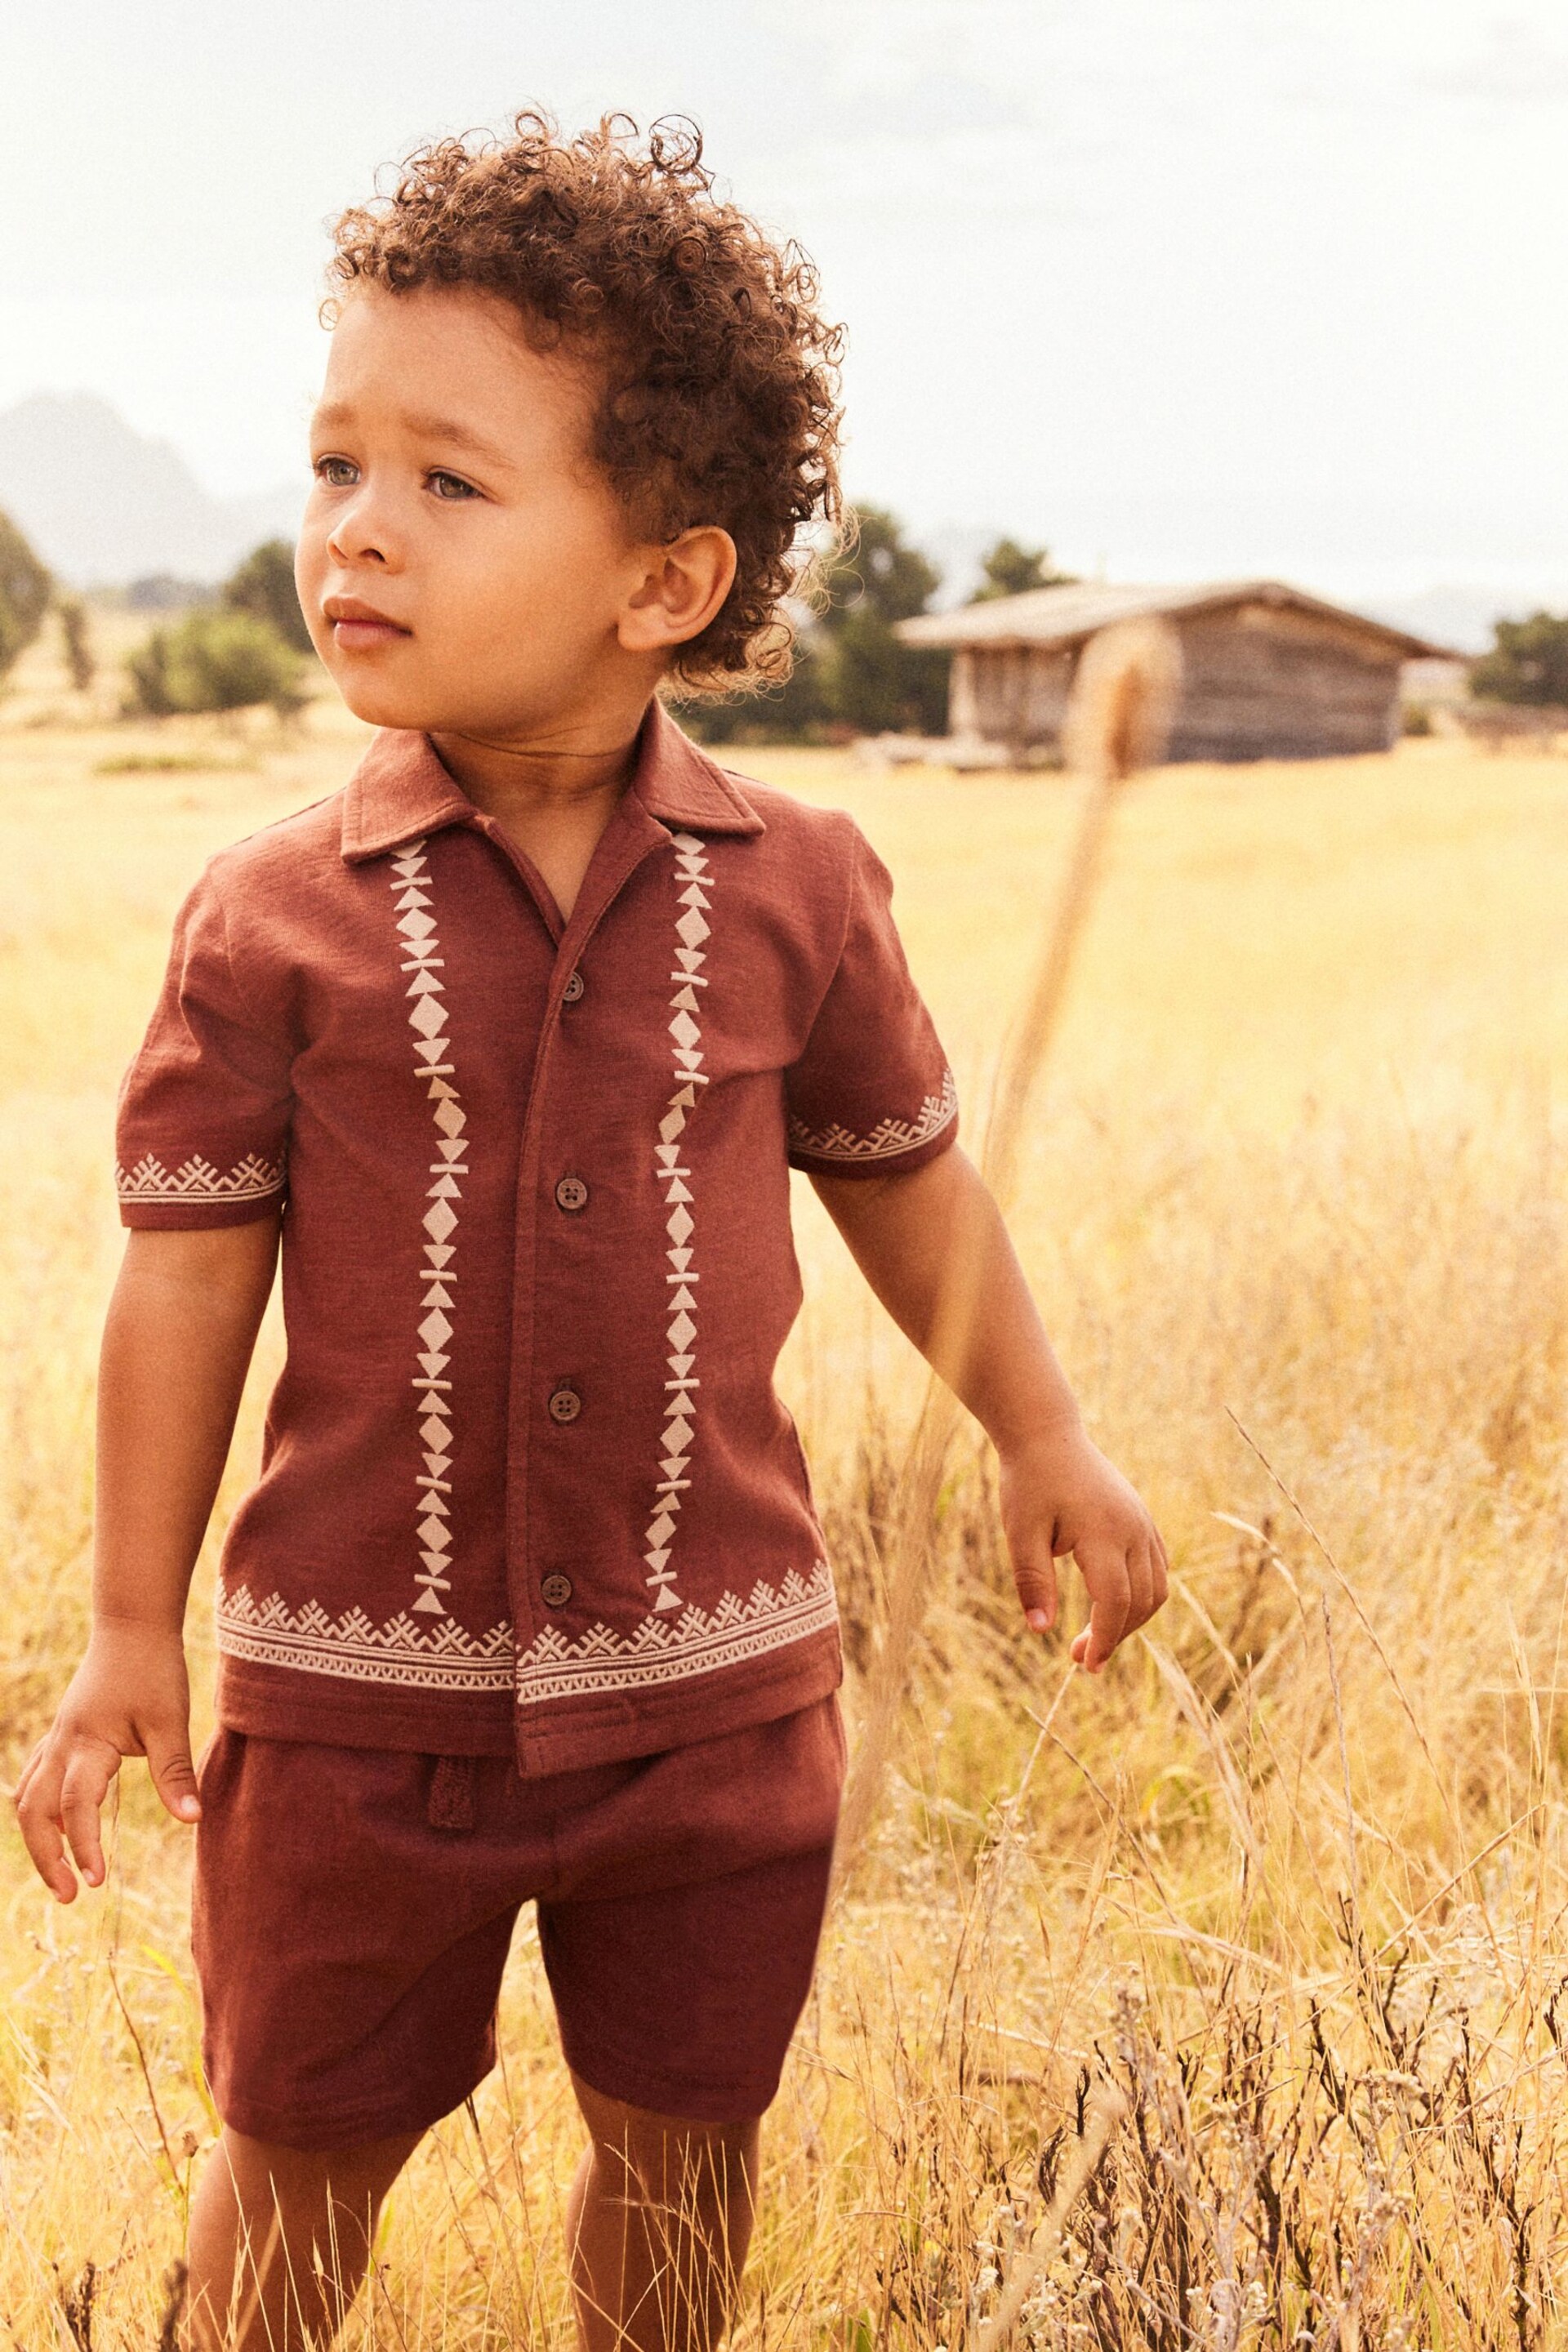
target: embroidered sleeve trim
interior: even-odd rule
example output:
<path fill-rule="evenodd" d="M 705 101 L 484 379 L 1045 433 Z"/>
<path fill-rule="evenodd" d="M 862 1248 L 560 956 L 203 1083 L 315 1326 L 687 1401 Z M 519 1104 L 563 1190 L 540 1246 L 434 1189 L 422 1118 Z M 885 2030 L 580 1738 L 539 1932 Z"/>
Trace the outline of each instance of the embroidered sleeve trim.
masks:
<path fill-rule="evenodd" d="M 911 1121 L 886 1118 L 868 1134 L 857 1134 L 837 1123 L 815 1131 L 792 1116 L 787 1125 L 790 1150 L 814 1159 L 860 1163 L 900 1156 L 929 1142 L 954 1119 L 959 1108 L 956 1087 L 951 1070 L 944 1070 L 941 1092 L 924 1097 L 918 1117 Z"/>
<path fill-rule="evenodd" d="M 710 1612 L 689 1604 L 679 1615 L 649 1613 L 630 1635 L 619 1635 L 599 1622 L 577 1640 L 568 1640 L 554 1627 L 546 1628 L 517 1663 L 517 1703 L 522 1707 L 608 1693 L 621 1694 L 666 1685 L 727 1668 L 835 1628 L 838 1621 L 834 1589 L 827 1564 L 818 1559 L 805 1576 L 792 1570 L 776 1588 L 759 1580 L 746 1600 L 728 1591 Z"/>
<path fill-rule="evenodd" d="M 435 1625 L 421 1625 L 405 1612 L 378 1627 L 359 1608 L 334 1620 L 314 1601 L 292 1612 L 276 1592 L 259 1602 L 243 1584 L 221 1596 L 217 1612 L 218 1646 L 225 1654 L 269 1666 L 416 1689 L 466 1692 L 510 1691 L 515 1673 L 512 1627 L 504 1621 L 481 1636 L 468 1635 L 450 1616 Z"/>
<path fill-rule="evenodd" d="M 181 1202 L 197 1204 L 240 1202 L 265 1198 L 284 1189 L 287 1175 L 282 1160 L 273 1160 L 258 1154 L 247 1155 L 224 1174 L 197 1154 L 172 1172 L 150 1152 L 129 1170 L 121 1164 L 115 1171 L 119 1201 L 129 1203 Z"/>

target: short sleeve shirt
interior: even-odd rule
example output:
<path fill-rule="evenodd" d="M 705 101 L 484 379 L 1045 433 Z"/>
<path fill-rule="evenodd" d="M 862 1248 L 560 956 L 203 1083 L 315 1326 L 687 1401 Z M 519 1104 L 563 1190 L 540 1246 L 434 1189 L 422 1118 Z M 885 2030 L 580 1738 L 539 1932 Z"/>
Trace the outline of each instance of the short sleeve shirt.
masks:
<path fill-rule="evenodd" d="M 535 869 L 457 785 L 422 735 L 381 733 L 344 792 L 218 856 L 181 911 L 163 995 L 122 1090 L 118 1129 L 121 1214 L 129 1226 L 195 1230 L 281 1213 L 287 1361 L 268 1406 L 261 1474 L 230 1526 L 218 1591 L 219 1720 L 266 1736 L 450 1753 L 509 1751 L 533 1775 L 645 1754 L 784 1714 L 833 1689 L 840 1673 L 833 1586 L 799 1443 L 773 1379 L 801 1294 L 790 1229 L 788 1167 L 869 1177 L 918 1169 L 956 1135 L 953 1082 L 892 927 L 889 877 L 849 818 L 731 776 L 653 707 L 631 778 L 565 922 Z"/>

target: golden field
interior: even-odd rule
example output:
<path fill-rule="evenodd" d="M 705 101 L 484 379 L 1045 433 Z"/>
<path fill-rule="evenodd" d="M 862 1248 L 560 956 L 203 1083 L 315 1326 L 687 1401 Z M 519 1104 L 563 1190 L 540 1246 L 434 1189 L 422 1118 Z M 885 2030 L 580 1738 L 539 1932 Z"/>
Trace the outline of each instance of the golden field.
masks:
<path fill-rule="evenodd" d="M 767 2133 L 768 2181 L 737 2347 L 973 2347 L 1009 2278 L 1026 2287 L 1013 2342 L 1050 2347 L 1548 2347 L 1568 2342 L 1562 2305 L 1568 1883 L 1562 1825 L 1565 1483 L 1568 761 L 1416 744 L 1386 760 L 1160 773 L 1130 791 L 1027 1151 L 1016 1230 L 1044 1308 L 1098 1433 L 1154 1505 L 1177 1571 L 1168 1610 L 1097 1685 L 1019 1634 L 989 1511 L 984 1450 L 964 1439 L 942 1496 L 944 1583 L 923 1641 L 895 1783 L 826 1942 L 818 1985 Z M 113 1088 L 151 1004 L 173 909 L 205 853 L 342 782 L 358 733 L 320 703 L 292 740 L 265 725 L 116 725 L 71 706 L 37 668 L 0 709 L 0 1085 L 4 1162 L 0 1646 L 6 1775 L 43 1727 L 85 1628 L 94 1337 L 118 1250 L 108 1179 Z M 157 1813 L 140 1767 L 128 1769 L 110 1887 L 62 1912 L 30 1878 L 10 1827 L 0 1848 L 0 2330 L 18 2347 L 156 2344 L 192 2174 L 212 2137 L 184 1931 L 187 1839 Z M 506 1999 L 503 2069 L 425 2147 L 395 2195 L 350 2342 L 427 2350 L 570 2344 L 559 2221 L 578 2137 L 530 1932 L 520 1932 Z M 893 868 L 910 953 L 977 1112 L 1036 950 L 1074 807 L 1065 779 L 867 773 L 837 754 L 755 752 L 740 765 L 855 812 Z M 815 1462 L 847 1607 L 851 1720 L 883 1606 L 877 1546 L 921 1383 L 805 1192 L 799 1221 L 810 1298 L 784 1370 Z M 1031 2242 L 1100 2085 L 1121 2100 L 1108 2156 L 1057 2237 Z M 229 1499 L 246 1481 L 278 1334 L 268 1331 L 230 1467 Z M 210 1560 L 200 1574 L 191 1636 L 205 1682 Z"/>

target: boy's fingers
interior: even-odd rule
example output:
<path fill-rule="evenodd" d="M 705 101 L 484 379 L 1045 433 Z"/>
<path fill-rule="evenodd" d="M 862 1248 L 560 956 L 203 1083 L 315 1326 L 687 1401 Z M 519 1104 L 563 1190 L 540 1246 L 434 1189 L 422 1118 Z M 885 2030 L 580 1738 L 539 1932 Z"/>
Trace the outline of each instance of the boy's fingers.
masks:
<path fill-rule="evenodd" d="M 1018 1545 L 1014 1548 L 1014 1574 L 1020 1604 L 1031 1630 L 1043 1633 L 1055 1623 L 1058 1604 L 1058 1581 L 1047 1538 L 1037 1550 Z"/>
<path fill-rule="evenodd" d="M 1156 1528 L 1153 1531 L 1154 1603 L 1155 1612 L 1163 1606 L 1169 1595 L 1170 1561 L 1166 1545 Z"/>
<path fill-rule="evenodd" d="M 1080 1662 L 1091 1675 L 1098 1673 L 1111 1655 L 1128 1625 L 1131 1591 L 1127 1552 L 1114 1547 L 1085 1546 L 1076 1557 L 1091 1597 L 1090 1620 Z"/>
<path fill-rule="evenodd" d="M 13 1806 L 19 1810 L 26 1797 L 28 1789 L 37 1773 L 44 1753 L 44 1742 L 39 1741 L 27 1758 L 12 1794 Z"/>
<path fill-rule="evenodd" d="M 196 1778 L 190 1751 L 188 1734 L 183 1730 L 170 1734 L 148 1733 L 145 1744 L 147 1759 L 157 1790 L 167 1811 L 177 1820 L 194 1823 L 200 1812 Z"/>
<path fill-rule="evenodd" d="M 73 1753 L 63 1776 L 59 1811 L 64 1832 L 81 1875 L 89 1885 L 101 1885 L 104 1874 L 99 1812 L 121 1760 L 119 1753 L 103 1743 L 96 1742 Z"/>
<path fill-rule="evenodd" d="M 59 1901 L 69 1902 L 75 1897 L 77 1882 L 66 1858 L 59 1821 L 59 1796 L 62 1769 L 56 1758 L 39 1759 L 23 1800 L 17 1803 L 18 1822 L 29 1856 L 40 1877 Z"/>
<path fill-rule="evenodd" d="M 1152 1544 L 1141 1538 L 1129 1551 L 1130 1602 L 1124 1634 L 1131 1634 L 1152 1617 L 1157 1605 L 1155 1595 L 1155 1570 Z"/>

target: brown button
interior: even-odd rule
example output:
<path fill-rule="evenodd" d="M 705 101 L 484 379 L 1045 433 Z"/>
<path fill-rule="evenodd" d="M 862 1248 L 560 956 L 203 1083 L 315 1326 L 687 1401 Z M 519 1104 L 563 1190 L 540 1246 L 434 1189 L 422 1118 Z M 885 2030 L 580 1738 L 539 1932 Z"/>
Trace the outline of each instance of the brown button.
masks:
<path fill-rule="evenodd" d="M 563 1002 L 567 1004 L 578 1003 L 584 992 L 584 983 L 580 971 L 574 970 L 566 981 L 563 992 Z"/>
<path fill-rule="evenodd" d="M 542 1580 L 540 1589 L 542 1600 L 552 1610 L 563 1607 L 572 1599 L 573 1586 L 570 1580 L 563 1573 L 552 1573 Z"/>
<path fill-rule="evenodd" d="M 569 1385 L 563 1385 L 554 1390 L 548 1400 L 548 1411 L 552 1420 L 563 1425 L 574 1423 L 582 1412 L 582 1400 L 576 1390 Z"/>
<path fill-rule="evenodd" d="M 564 1212 L 574 1213 L 584 1209 L 589 1198 L 589 1188 L 580 1177 L 565 1176 L 559 1180 L 555 1187 L 554 1195 L 558 1207 Z"/>

